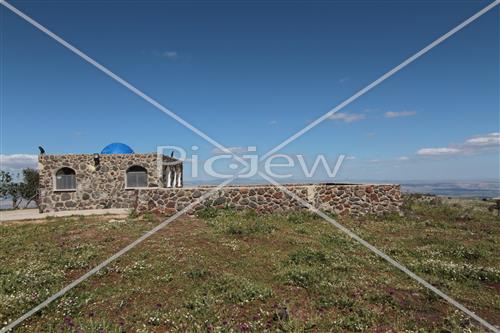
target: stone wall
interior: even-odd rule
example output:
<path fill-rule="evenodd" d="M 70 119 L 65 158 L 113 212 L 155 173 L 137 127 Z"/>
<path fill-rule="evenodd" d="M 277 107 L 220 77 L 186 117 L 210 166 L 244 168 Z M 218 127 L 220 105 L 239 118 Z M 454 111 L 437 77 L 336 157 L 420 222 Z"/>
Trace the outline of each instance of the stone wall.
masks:
<path fill-rule="evenodd" d="M 153 188 L 163 187 L 165 182 L 164 175 L 159 174 L 157 166 L 157 156 L 154 152 L 150 154 L 100 154 L 97 166 L 92 154 L 39 155 L 40 189 L 40 211 L 44 212 L 51 211 L 81 209 L 112 208 L 126 208 L 131 207 L 134 194 L 134 190 L 125 188 L 126 170 L 133 165 L 144 167 L 147 171 L 148 177 L 148 187 Z M 55 190 L 55 173 L 63 167 L 68 167 L 74 170 L 76 175 L 76 190 Z M 178 162 L 177 160 L 164 156 L 164 162 Z"/>
<path fill-rule="evenodd" d="M 367 184 L 363 185 L 349 184 L 310 184 L 308 185 L 285 185 L 287 189 L 296 194 L 305 201 L 326 212 L 331 212 L 341 215 L 353 215 L 380 214 L 394 212 L 399 212 L 402 204 L 400 185 L 381 185 Z M 201 204 L 195 206 L 192 212 L 210 206 L 220 208 L 226 207 L 239 210 L 244 209 L 251 209 L 261 212 L 276 212 L 301 210 L 305 209 L 304 205 L 276 187 L 271 185 L 255 185 L 253 186 L 228 186 L 219 190 Z M 155 189 L 137 190 L 134 207 L 140 212 L 151 211 L 166 214 L 172 214 L 183 209 L 199 197 L 213 189 L 213 187 L 201 187 L 197 188 L 167 189 Z"/>
<path fill-rule="evenodd" d="M 172 214 L 183 209 L 192 202 L 214 188 L 208 186 L 193 188 L 166 188 L 168 171 L 168 167 L 175 168 L 182 173 L 182 165 L 178 160 L 164 156 L 162 160 L 170 165 L 159 172 L 157 166 L 157 154 L 122 154 L 100 155 L 97 165 L 92 154 L 65 155 L 39 155 L 40 187 L 40 208 L 41 212 L 83 209 L 112 208 L 129 208 L 141 211 L 153 211 L 165 214 Z M 284 185 L 291 191 L 307 202 L 324 211 L 337 213 L 343 215 L 361 215 L 369 213 L 376 214 L 399 211 L 401 204 L 400 185 L 348 184 L 301 184 L 299 185 Z M 259 212 L 277 212 L 304 209 L 303 205 L 275 186 L 269 185 L 249 185 L 247 186 L 228 186 L 220 189 L 204 202 L 196 206 L 190 213 L 208 206 L 241 209 L 253 209 Z M 141 166 L 147 170 L 148 178 L 148 188 L 130 189 L 126 188 L 126 170 L 133 165 Z M 76 175 L 76 190 L 55 190 L 55 173 L 64 166 L 74 170 Z"/>

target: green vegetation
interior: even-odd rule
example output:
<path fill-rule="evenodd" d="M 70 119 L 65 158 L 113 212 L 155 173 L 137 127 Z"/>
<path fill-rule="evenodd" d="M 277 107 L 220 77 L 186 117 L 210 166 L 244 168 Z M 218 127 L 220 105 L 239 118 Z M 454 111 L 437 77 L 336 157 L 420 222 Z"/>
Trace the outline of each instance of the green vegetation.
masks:
<path fill-rule="evenodd" d="M 5 199 L 10 198 L 12 201 L 12 209 L 17 209 L 21 203 L 22 198 L 25 202 L 24 208 L 28 207 L 31 202 L 35 202 L 38 207 L 38 202 L 39 198 L 38 194 L 39 182 L 39 175 L 38 171 L 30 168 L 22 169 L 22 182 L 14 182 L 14 177 L 10 172 L 6 171 L 0 170 L 0 198 Z M 17 178 L 21 177 L 17 174 Z"/>
<path fill-rule="evenodd" d="M 344 332 L 376 331 L 439 332 L 483 331 L 477 325 L 447 303 L 413 281 L 317 216 L 308 213 L 278 214 L 259 216 L 252 212 L 206 209 L 197 218 L 180 218 L 21 325 L 16 331 L 25 332 Z M 481 201 L 427 201 L 409 197 L 402 215 L 341 219 L 343 224 L 493 324 L 500 324 L 500 260 L 498 253 L 500 238 L 500 222 L 486 209 Z M 0 223 L 0 324 L 5 325 L 159 223 L 160 217 L 150 214 L 139 216 L 133 214 L 125 219 L 115 219 L 111 216 L 56 218 L 35 223 Z"/>

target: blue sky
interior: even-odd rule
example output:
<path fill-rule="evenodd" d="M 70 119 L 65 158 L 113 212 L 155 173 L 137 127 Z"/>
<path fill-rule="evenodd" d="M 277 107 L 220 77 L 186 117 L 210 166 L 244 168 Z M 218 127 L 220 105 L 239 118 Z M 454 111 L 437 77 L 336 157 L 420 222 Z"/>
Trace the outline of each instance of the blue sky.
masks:
<path fill-rule="evenodd" d="M 258 153 L 264 153 L 487 5 L 491 1 L 372 1 L 292 1 L 244 1 L 135 1 L 9 1 L 15 6 L 215 139 L 229 147 L 257 146 Z M 341 153 L 352 156 L 343 166 L 340 175 L 343 179 L 408 180 L 499 179 L 499 11 L 497 7 L 341 111 L 283 149 L 283 153 L 302 154 L 311 157 L 321 152 L 333 160 Z M 214 154 L 211 145 L 114 81 L 5 8 L 0 5 L 2 70 L 1 75 L 1 144 L 4 166 L 18 166 L 13 154 L 37 154 L 37 145 L 43 145 L 48 153 L 94 153 L 110 142 L 126 142 L 137 152 L 153 152 L 157 145 L 199 146 L 202 159 Z"/>

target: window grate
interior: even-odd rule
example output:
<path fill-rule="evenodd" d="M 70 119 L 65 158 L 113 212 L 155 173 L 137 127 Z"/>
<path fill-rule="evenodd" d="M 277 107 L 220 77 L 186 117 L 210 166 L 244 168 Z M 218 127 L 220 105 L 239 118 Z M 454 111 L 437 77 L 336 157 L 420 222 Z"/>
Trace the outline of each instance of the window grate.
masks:
<path fill-rule="evenodd" d="M 75 172 L 71 169 L 67 168 L 63 168 L 56 173 L 56 189 L 59 190 L 75 190 L 76 188 L 76 177 Z"/>
<path fill-rule="evenodd" d="M 127 187 L 131 188 L 136 187 L 147 187 L 147 172 L 145 171 L 128 171 L 127 174 Z"/>

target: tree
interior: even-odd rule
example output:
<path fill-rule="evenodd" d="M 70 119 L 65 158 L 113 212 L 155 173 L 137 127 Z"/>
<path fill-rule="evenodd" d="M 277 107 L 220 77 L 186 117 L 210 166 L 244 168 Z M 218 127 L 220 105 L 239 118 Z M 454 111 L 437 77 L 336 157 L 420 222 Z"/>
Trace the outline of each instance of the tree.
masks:
<path fill-rule="evenodd" d="M 19 204 L 19 200 L 21 196 L 20 191 L 20 187 L 18 183 L 13 182 L 13 178 L 11 174 L 7 171 L 0 170 L 0 196 L 5 199 L 9 197 L 12 199 L 12 208 L 17 208 Z"/>
<path fill-rule="evenodd" d="M 33 201 L 36 203 L 37 207 L 39 206 L 39 190 L 38 192 L 39 184 L 39 175 L 38 171 L 30 168 L 27 168 L 22 170 L 23 176 L 23 182 L 19 183 L 19 188 L 20 196 L 26 201 L 25 208 Z"/>
<path fill-rule="evenodd" d="M 15 209 L 23 202 L 19 199 L 24 199 L 25 203 L 24 209 L 33 201 L 39 206 L 39 193 L 38 189 L 39 185 L 39 171 L 29 168 L 22 170 L 23 177 L 23 181 L 17 183 L 13 181 L 13 177 L 9 171 L 0 171 L 0 197 L 3 199 L 12 198 L 12 208 Z"/>

